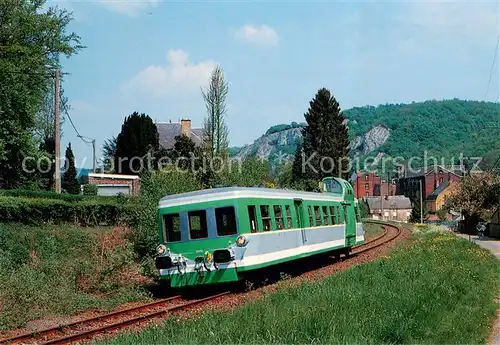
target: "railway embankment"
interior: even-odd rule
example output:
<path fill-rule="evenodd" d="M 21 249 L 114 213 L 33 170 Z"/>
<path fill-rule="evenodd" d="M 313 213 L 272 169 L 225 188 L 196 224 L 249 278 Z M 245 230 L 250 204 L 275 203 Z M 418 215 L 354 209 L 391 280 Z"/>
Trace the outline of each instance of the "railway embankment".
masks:
<path fill-rule="evenodd" d="M 167 318 L 163 325 L 121 335 L 105 342 L 113 344 L 130 343 L 139 344 L 162 343 L 168 344 L 187 343 L 389 343 L 411 344 L 416 343 L 483 344 L 487 343 L 496 310 L 495 298 L 499 289 L 499 261 L 489 252 L 476 245 L 433 227 L 417 227 L 412 236 L 412 241 L 396 248 L 371 262 L 352 266 L 348 269 L 321 279 L 304 279 L 285 289 L 278 289 L 228 310 L 212 309 L 193 319 Z"/>

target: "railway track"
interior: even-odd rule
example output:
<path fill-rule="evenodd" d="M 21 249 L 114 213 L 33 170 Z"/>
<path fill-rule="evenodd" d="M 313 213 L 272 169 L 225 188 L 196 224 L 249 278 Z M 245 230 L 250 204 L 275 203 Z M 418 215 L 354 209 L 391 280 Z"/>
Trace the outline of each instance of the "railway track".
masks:
<path fill-rule="evenodd" d="M 128 326 L 169 314 L 196 305 L 230 294 L 230 290 L 221 293 L 190 301 L 183 300 L 180 295 L 109 313 L 42 330 L 16 335 L 8 338 L 0 339 L 0 344 L 63 344 L 87 339 L 98 334 L 104 334 L 110 331 L 124 328 Z M 370 251 L 396 239 L 401 234 L 402 230 L 399 226 L 392 224 L 374 221 L 366 221 L 366 223 L 379 224 L 383 230 L 382 234 L 363 244 L 357 246 L 353 248 L 352 255 L 355 256 Z"/>
<path fill-rule="evenodd" d="M 173 301 L 181 300 L 181 296 L 176 296 L 144 304 L 134 307 L 66 324 L 50 328 L 22 334 L 8 338 L 0 339 L 0 344 L 63 344 L 85 339 L 97 334 L 105 333 L 112 330 L 120 329 L 139 322 L 148 320 L 190 307 L 229 294 L 230 291 L 194 300 L 171 305 Z"/>

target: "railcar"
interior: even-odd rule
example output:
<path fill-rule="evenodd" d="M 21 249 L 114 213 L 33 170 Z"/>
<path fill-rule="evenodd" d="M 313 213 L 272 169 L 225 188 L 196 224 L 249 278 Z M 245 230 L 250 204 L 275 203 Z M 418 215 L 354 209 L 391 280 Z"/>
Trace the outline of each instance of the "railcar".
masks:
<path fill-rule="evenodd" d="M 322 192 L 304 192 L 278 189 L 234 187 L 218 188 L 166 196 L 158 202 L 158 223 L 160 243 L 157 248 L 155 263 L 161 279 L 169 281 L 169 285 L 174 288 L 201 285 L 234 282 L 241 280 L 248 274 L 264 268 L 328 252 L 336 252 L 348 254 L 353 246 L 364 242 L 364 234 L 361 222 L 358 203 L 354 196 L 353 188 L 347 181 L 334 177 L 323 179 L 321 184 Z"/>

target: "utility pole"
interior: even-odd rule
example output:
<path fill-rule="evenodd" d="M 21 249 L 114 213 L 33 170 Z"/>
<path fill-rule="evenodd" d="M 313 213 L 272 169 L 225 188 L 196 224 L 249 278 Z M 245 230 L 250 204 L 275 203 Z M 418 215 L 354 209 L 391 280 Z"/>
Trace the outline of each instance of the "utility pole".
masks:
<path fill-rule="evenodd" d="M 421 212 L 420 219 L 421 219 L 420 223 L 423 224 L 423 206 L 422 185 L 422 181 L 420 178 L 419 182 L 420 188 L 420 208 Z"/>
<path fill-rule="evenodd" d="M 56 193 L 61 193 L 61 182 L 60 159 L 60 130 L 61 132 L 60 125 L 60 70 L 56 68 L 55 73 L 55 114 L 54 118 L 55 124 L 55 170 L 55 189 Z"/>
<path fill-rule="evenodd" d="M 96 171 L 96 162 L 95 145 L 95 139 L 92 140 L 93 154 L 93 173 L 97 172 Z"/>
<path fill-rule="evenodd" d="M 383 194 L 382 190 L 383 184 L 383 175 L 381 172 L 380 181 L 380 185 L 379 189 L 380 195 L 380 205 L 381 215 L 381 219 L 382 221 L 384 216 L 383 201 Z"/>

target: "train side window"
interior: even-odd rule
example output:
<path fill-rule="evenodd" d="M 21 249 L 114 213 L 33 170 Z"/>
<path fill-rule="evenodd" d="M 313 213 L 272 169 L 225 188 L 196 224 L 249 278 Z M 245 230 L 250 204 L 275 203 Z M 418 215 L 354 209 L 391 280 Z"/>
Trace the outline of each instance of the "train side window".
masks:
<path fill-rule="evenodd" d="M 261 216 L 263 224 L 263 230 L 266 231 L 270 231 L 271 229 L 271 219 L 269 215 L 269 206 L 265 205 L 261 205 L 260 208 L 261 212 Z"/>
<path fill-rule="evenodd" d="M 165 236 L 168 243 L 179 241 L 181 240 L 180 223 L 180 219 L 179 214 L 168 214 L 170 215 L 165 215 L 163 216 Z"/>
<path fill-rule="evenodd" d="M 282 211 L 282 207 L 278 205 L 274 205 L 274 210 L 276 226 L 278 230 L 280 230 L 284 229 L 284 224 Z"/>
<path fill-rule="evenodd" d="M 336 220 L 336 216 L 334 206 L 330 206 L 329 208 L 330 210 L 330 214 L 332 225 L 335 225 L 337 223 Z"/>
<path fill-rule="evenodd" d="M 293 227 L 292 217 L 291 214 L 290 205 L 285 205 L 286 214 L 287 224 L 287 228 L 289 228 L 289 229 Z"/>
<path fill-rule="evenodd" d="M 328 209 L 327 206 L 322 206 L 323 216 L 324 223 L 325 225 L 329 225 L 330 222 L 329 221 Z"/>
<path fill-rule="evenodd" d="M 190 233 L 190 239 L 194 239 L 207 238 L 208 236 L 207 219 L 205 209 L 200 211 L 194 211 L 188 212 L 189 225 Z"/>
<path fill-rule="evenodd" d="M 248 206 L 248 210 L 250 226 L 251 233 L 253 233 L 257 232 L 256 207 L 252 205 L 253 206 Z"/>
<path fill-rule="evenodd" d="M 321 226 L 322 224 L 320 208 L 319 206 L 314 206 L 314 210 L 316 222 L 316 226 Z"/>
<path fill-rule="evenodd" d="M 312 208 L 310 205 L 308 208 L 309 220 L 310 226 L 315 226 L 314 223 Z"/>
<path fill-rule="evenodd" d="M 217 234 L 219 236 L 233 235 L 237 233 L 236 223 L 236 219 L 234 207 L 224 207 L 220 208 L 216 208 L 215 211 Z"/>
<path fill-rule="evenodd" d="M 343 211 L 343 207 L 342 206 L 338 206 L 336 207 L 338 223 L 341 224 L 345 223 L 344 222 L 343 216 L 341 211 L 340 210 L 341 207 Z"/>

